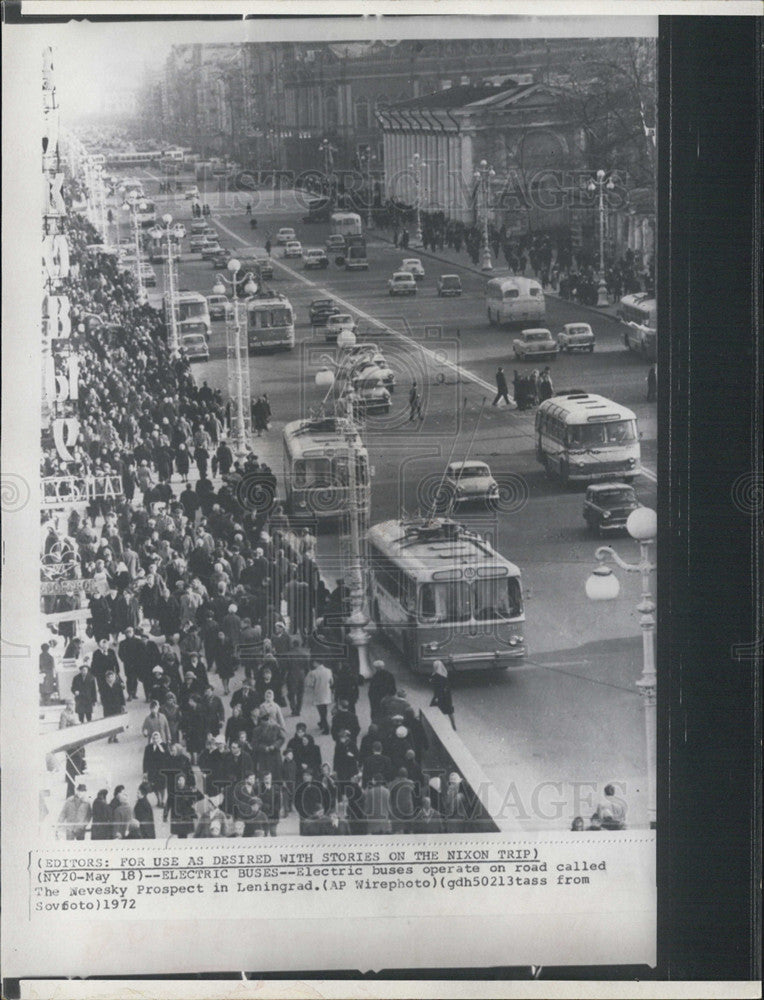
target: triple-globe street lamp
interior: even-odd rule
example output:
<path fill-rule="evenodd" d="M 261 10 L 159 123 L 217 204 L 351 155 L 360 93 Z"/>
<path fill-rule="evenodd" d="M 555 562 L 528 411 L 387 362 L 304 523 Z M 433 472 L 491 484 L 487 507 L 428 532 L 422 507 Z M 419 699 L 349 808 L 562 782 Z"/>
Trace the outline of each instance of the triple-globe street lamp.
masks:
<path fill-rule="evenodd" d="M 226 326 L 228 387 L 232 410 L 231 433 L 233 449 L 238 459 L 242 460 L 248 452 L 251 438 L 251 401 L 246 304 L 240 300 L 241 282 L 239 277 L 241 262 L 234 258 L 229 261 L 227 266 L 231 279 L 218 274 L 213 290 L 214 294 L 227 295 L 230 289 L 232 297 L 232 309 L 226 309 Z M 247 295 L 257 294 L 258 287 L 251 272 L 245 274 L 243 291 Z"/>
<path fill-rule="evenodd" d="M 124 211 L 131 213 L 136 257 L 135 268 L 136 282 L 139 300 L 145 300 L 146 295 L 141 265 L 141 257 L 140 228 L 138 220 L 138 212 L 147 210 L 147 202 L 139 196 L 137 190 L 131 190 L 125 193 L 124 188 L 120 192 L 124 194 L 125 200 L 122 207 Z"/>
<path fill-rule="evenodd" d="M 625 562 L 610 546 L 601 546 L 594 552 L 599 564 L 587 580 L 585 586 L 587 597 L 594 601 L 615 600 L 620 592 L 620 581 L 605 563 L 610 560 L 627 573 L 639 573 L 641 577 L 641 599 L 636 608 L 640 615 L 640 628 L 642 632 L 643 658 L 642 674 L 636 685 L 642 696 L 644 705 L 648 796 L 648 816 L 651 828 L 655 828 L 656 820 L 656 712 L 655 621 L 656 606 L 651 595 L 650 574 L 656 569 L 651 552 L 657 533 L 657 520 L 655 511 L 646 507 L 639 507 L 630 514 L 626 523 L 627 532 L 640 544 L 640 558 L 638 563 Z"/>
<path fill-rule="evenodd" d="M 495 175 L 494 169 L 488 165 L 487 161 L 483 158 L 474 173 L 474 178 L 478 183 L 479 203 L 479 213 L 481 220 L 481 270 L 488 272 L 493 270 L 492 260 L 489 237 L 489 218 L 491 191 L 491 183 Z"/>
<path fill-rule="evenodd" d="M 596 172 L 596 179 L 590 179 L 587 188 L 590 193 L 598 192 L 599 224 L 599 263 L 598 286 L 598 307 L 603 307 L 609 304 L 605 279 L 604 242 L 605 214 L 605 207 L 604 200 L 605 190 L 612 191 L 615 187 L 613 176 L 607 176 L 605 171 L 601 169 Z"/>
<path fill-rule="evenodd" d="M 369 619 L 366 609 L 365 566 L 362 540 L 364 533 L 362 509 L 358 494 L 356 449 L 359 435 L 353 414 L 352 395 L 344 416 L 338 418 L 338 425 L 344 429 L 348 446 L 349 552 L 348 581 L 349 585 L 351 613 L 346 623 L 350 626 L 347 637 L 357 650 L 359 674 L 362 678 L 369 679 L 371 675 L 368 659 L 368 644 L 369 638 L 367 630 Z M 324 403 L 335 385 L 336 377 L 335 373 L 343 370 L 342 353 L 337 361 L 324 354 L 320 360 L 322 367 L 316 372 L 315 381 L 318 388 L 327 390 Z M 337 347 L 343 352 L 354 346 L 356 342 L 355 334 L 349 330 L 342 330 L 337 337 Z"/>
<path fill-rule="evenodd" d="M 180 343 L 176 299 L 175 249 L 173 238 L 175 230 L 172 226 L 173 218 L 171 214 L 167 213 L 162 218 L 164 226 L 157 225 L 151 232 L 152 236 L 159 239 L 166 238 L 167 246 L 166 271 L 166 298 L 165 296 L 167 319 L 170 332 L 170 350 L 173 355 L 178 355 L 180 350 Z"/>

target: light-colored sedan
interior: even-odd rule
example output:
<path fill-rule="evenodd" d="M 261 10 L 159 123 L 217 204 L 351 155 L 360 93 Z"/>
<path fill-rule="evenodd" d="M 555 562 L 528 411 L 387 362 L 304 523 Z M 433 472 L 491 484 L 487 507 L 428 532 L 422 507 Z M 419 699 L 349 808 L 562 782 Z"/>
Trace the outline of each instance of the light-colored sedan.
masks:
<path fill-rule="evenodd" d="M 295 240 L 291 240 L 286 243 L 283 254 L 284 258 L 300 258 L 303 252 L 301 243 Z"/>
<path fill-rule="evenodd" d="M 194 185 L 194 186 L 187 187 L 184 194 L 184 198 L 187 200 L 191 200 L 199 198 L 200 194 L 198 186 Z"/>
<path fill-rule="evenodd" d="M 424 279 L 425 275 L 425 271 L 420 259 L 416 258 L 407 258 L 402 261 L 399 270 L 403 272 L 407 272 L 413 275 L 416 281 L 420 281 Z"/>
<path fill-rule="evenodd" d="M 557 344 L 548 329 L 542 328 L 531 328 L 522 330 L 519 338 L 513 339 L 513 349 L 515 357 L 521 360 L 538 358 L 539 359 L 554 359 L 557 355 Z"/>
<path fill-rule="evenodd" d="M 322 269 L 327 268 L 329 264 L 329 260 L 325 250 L 321 249 L 306 249 L 303 253 L 303 263 L 304 269 Z"/>
<path fill-rule="evenodd" d="M 186 333 L 181 336 L 181 347 L 189 361 L 209 361 L 209 348 L 204 334 L 200 333 Z"/>
<path fill-rule="evenodd" d="M 413 274 L 407 271 L 400 271 L 393 274 L 388 281 L 388 292 L 390 296 L 399 295 L 415 295 L 417 291 L 416 282 Z"/>
<path fill-rule="evenodd" d="M 288 243 L 296 240 L 296 234 L 294 229 L 289 227 L 283 227 L 278 230 L 276 239 L 277 245 L 284 246 Z"/>
<path fill-rule="evenodd" d="M 325 338 L 327 342 L 336 342 L 340 332 L 343 330 L 348 330 L 354 334 L 357 334 L 357 325 L 351 314 L 343 313 L 338 313 L 328 317 L 325 327 Z"/>
<path fill-rule="evenodd" d="M 233 305 L 226 295 L 213 293 L 206 296 L 210 318 L 214 320 L 225 319 L 228 314 L 233 312 Z"/>
<path fill-rule="evenodd" d="M 444 482 L 445 490 L 453 505 L 474 502 L 494 504 L 499 498 L 499 488 L 487 463 L 475 460 L 464 461 L 454 462 L 448 465 Z"/>
<path fill-rule="evenodd" d="M 589 324 L 583 323 L 569 323 L 564 325 L 557 338 L 558 345 L 560 352 L 569 352 L 578 351 L 593 352 L 595 344 L 595 336 Z"/>
<path fill-rule="evenodd" d="M 365 377 L 353 382 L 352 386 L 344 389 L 340 398 L 344 400 L 353 407 L 355 416 L 374 413 L 389 413 L 391 405 L 391 394 L 376 374 L 370 374 Z"/>

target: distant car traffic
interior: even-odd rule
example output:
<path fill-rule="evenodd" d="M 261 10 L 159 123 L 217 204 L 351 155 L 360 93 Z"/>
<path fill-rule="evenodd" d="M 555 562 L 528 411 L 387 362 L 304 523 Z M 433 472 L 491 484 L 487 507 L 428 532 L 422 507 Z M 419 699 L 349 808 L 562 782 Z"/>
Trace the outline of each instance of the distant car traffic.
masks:
<path fill-rule="evenodd" d="M 206 234 L 201 233 L 192 235 L 190 241 L 190 251 L 193 253 L 200 253 L 203 247 L 207 242 L 209 238 Z"/>
<path fill-rule="evenodd" d="M 203 219 L 196 219 L 191 222 L 191 227 L 190 231 L 192 236 L 205 233 L 209 227 L 207 221 Z"/>
<path fill-rule="evenodd" d="M 398 270 L 402 272 L 407 272 L 413 275 L 416 281 L 420 281 L 424 279 L 425 275 L 425 271 L 420 259 L 416 258 L 408 258 L 403 260 Z"/>
<path fill-rule="evenodd" d="M 298 258 L 302 256 L 302 246 L 300 242 L 295 240 L 291 240 L 286 243 L 283 254 L 284 258 Z"/>
<path fill-rule="evenodd" d="M 310 322 L 312 326 L 325 326 L 327 321 L 330 316 L 340 313 L 340 307 L 331 299 L 317 299 L 310 302 L 309 311 Z"/>
<path fill-rule="evenodd" d="M 303 253 L 303 263 L 304 269 L 322 269 L 327 268 L 329 264 L 329 260 L 325 250 L 321 249 L 306 249 Z"/>
<path fill-rule="evenodd" d="M 233 313 L 233 305 L 227 296 L 221 294 L 213 293 L 206 296 L 208 304 L 210 319 L 224 319 L 229 312 Z"/>
<path fill-rule="evenodd" d="M 417 291 L 416 281 L 413 275 L 409 272 L 400 271 L 393 274 L 388 281 L 388 292 L 390 296 L 399 295 L 415 295 Z"/>
<path fill-rule="evenodd" d="M 445 478 L 444 484 L 452 505 L 461 504 L 472 502 L 494 503 L 498 500 L 499 488 L 487 463 L 482 461 L 471 460 L 453 462 L 448 465 Z"/>
<path fill-rule="evenodd" d="M 456 296 L 461 296 L 462 292 L 462 286 L 460 276 L 453 274 L 444 274 L 439 277 L 437 285 L 437 293 L 439 297 Z"/>
<path fill-rule="evenodd" d="M 278 230 L 276 239 L 277 245 L 284 246 L 288 243 L 296 240 L 296 234 L 294 229 L 289 227 L 283 227 Z"/>
<path fill-rule="evenodd" d="M 583 323 L 570 323 L 564 325 L 557 338 L 558 345 L 560 352 L 584 351 L 593 352 L 595 344 L 595 336 L 589 324 Z"/>
<path fill-rule="evenodd" d="M 353 382 L 351 386 L 346 386 L 340 397 L 353 407 L 354 416 L 375 413 L 389 413 L 391 406 L 391 394 L 378 376 L 374 373 Z"/>
<path fill-rule="evenodd" d="M 549 330 L 544 328 L 522 329 L 520 336 L 513 340 L 513 349 L 515 357 L 520 360 L 536 358 L 541 359 L 554 359 L 557 354 L 557 345 Z"/>
<path fill-rule="evenodd" d="M 328 317 L 325 326 L 325 340 L 328 342 L 336 342 L 339 334 L 342 330 L 348 330 L 354 334 L 357 334 L 357 325 L 351 315 L 346 313 L 337 313 Z"/>
<path fill-rule="evenodd" d="M 587 528 L 590 532 L 598 534 L 609 531 L 625 530 L 627 520 L 632 511 L 642 506 L 632 486 L 620 482 L 593 483 L 587 487 L 583 510 L 583 515 Z"/>
<path fill-rule="evenodd" d="M 325 244 L 326 250 L 328 254 L 344 254 L 346 246 L 344 235 L 339 234 L 333 234 L 328 237 Z"/>

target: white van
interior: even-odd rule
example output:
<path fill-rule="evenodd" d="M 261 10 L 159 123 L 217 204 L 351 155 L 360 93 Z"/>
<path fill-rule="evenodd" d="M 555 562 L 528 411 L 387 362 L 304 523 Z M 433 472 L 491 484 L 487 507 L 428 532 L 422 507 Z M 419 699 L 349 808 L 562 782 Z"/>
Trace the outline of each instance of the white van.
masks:
<path fill-rule="evenodd" d="M 361 217 L 357 213 L 345 212 L 336 212 L 331 215 L 330 221 L 331 223 L 331 234 L 346 237 L 349 235 L 362 235 L 362 224 Z"/>
<path fill-rule="evenodd" d="M 541 324 L 545 319 L 545 301 L 541 284 L 537 280 L 518 276 L 492 278 L 486 285 L 486 300 L 487 316 L 491 326 L 497 325 L 532 322 Z"/>

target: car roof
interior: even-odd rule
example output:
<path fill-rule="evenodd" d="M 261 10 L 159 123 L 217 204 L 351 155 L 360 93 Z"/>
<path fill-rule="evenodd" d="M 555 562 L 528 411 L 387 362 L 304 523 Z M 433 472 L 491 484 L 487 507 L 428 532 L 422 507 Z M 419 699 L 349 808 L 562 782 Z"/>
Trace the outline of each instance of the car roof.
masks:
<path fill-rule="evenodd" d="M 417 263 L 421 264 L 421 259 L 417 258 L 405 258 L 404 260 L 403 258 L 403 263 L 408 264 L 413 263 Z"/>
<path fill-rule="evenodd" d="M 411 279 L 412 277 L 409 272 L 403 271 L 393 272 L 393 278 L 400 278 Z"/>
<path fill-rule="evenodd" d="M 633 487 L 629 484 L 623 482 L 616 481 L 612 482 L 608 482 L 592 484 L 588 485 L 587 492 L 602 492 L 615 489 L 628 489 L 633 491 Z"/>
<path fill-rule="evenodd" d="M 353 320 L 352 314 L 348 313 L 338 313 L 333 316 L 329 319 L 338 322 L 347 319 Z"/>
<path fill-rule="evenodd" d="M 590 329 L 590 324 L 584 322 L 578 321 L 580 322 L 573 322 L 564 324 L 564 329 L 568 329 L 568 328 L 580 326 L 584 326 Z"/>
<path fill-rule="evenodd" d="M 531 333 L 544 333 L 548 334 L 551 332 L 545 328 L 526 328 L 522 330 L 522 334 Z"/>
<path fill-rule="evenodd" d="M 461 468 L 462 470 L 470 468 L 484 468 L 490 471 L 488 463 L 480 460 L 467 460 L 463 461 L 451 462 L 448 467 L 450 469 L 457 469 Z"/>
<path fill-rule="evenodd" d="M 320 299 L 316 299 L 311 301 L 310 305 L 315 306 L 321 304 L 336 305 L 333 299 L 329 298 L 322 298 Z"/>
<path fill-rule="evenodd" d="M 447 278 L 450 279 L 455 279 L 460 280 L 460 276 L 458 274 L 454 274 L 448 273 L 450 274 L 441 274 L 439 279 L 443 280 Z"/>

